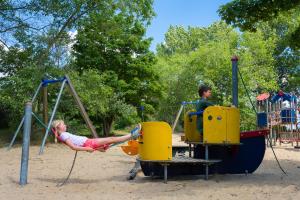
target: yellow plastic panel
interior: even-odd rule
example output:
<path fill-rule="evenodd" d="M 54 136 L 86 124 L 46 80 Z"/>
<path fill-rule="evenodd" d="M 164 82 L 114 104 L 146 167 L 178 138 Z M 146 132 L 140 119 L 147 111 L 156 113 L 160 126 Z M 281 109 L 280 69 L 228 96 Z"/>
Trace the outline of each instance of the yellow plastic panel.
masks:
<path fill-rule="evenodd" d="M 203 122 L 204 128 L 204 133 L 203 138 L 204 143 L 219 144 L 240 144 L 240 114 L 238 109 L 233 107 L 211 106 L 206 108 L 204 112 Z"/>
<path fill-rule="evenodd" d="M 228 108 L 227 109 L 227 143 L 235 144 L 239 144 L 240 142 L 240 116 L 239 109 L 232 107 Z"/>
<path fill-rule="evenodd" d="M 143 123 L 142 124 L 142 134 L 139 138 L 139 145 L 138 149 L 139 151 L 139 155 L 142 160 L 172 160 L 172 130 L 169 124 L 165 122 L 145 122 Z"/>
<path fill-rule="evenodd" d="M 197 117 L 198 116 L 194 115 L 190 117 L 187 115 L 191 112 L 196 112 L 196 110 L 191 110 L 187 112 L 184 117 L 184 126 L 185 140 L 191 142 L 200 142 L 201 136 L 200 138 L 200 134 L 197 128 Z"/>
<path fill-rule="evenodd" d="M 227 129 L 226 124 L 226 117 L 227 117 L 225 108 L 224 107 L 218 106 L 210 106 L 205 109 L 203 116 L 203 128 L 204 132 L 203 137 L 203 142 L 206 143 L 217 144 L 226 142 L 226 133 Z"/>

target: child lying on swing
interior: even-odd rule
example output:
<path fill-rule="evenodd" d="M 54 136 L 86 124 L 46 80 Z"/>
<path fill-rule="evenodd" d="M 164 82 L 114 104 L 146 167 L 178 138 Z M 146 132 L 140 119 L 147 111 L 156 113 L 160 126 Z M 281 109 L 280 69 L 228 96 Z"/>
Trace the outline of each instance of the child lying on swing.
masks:
<path fill-rule="evenodd" d="M 65 131 L 68 129 L 63 120 L 53 120 L 52 125 L 53 131 L 57 133 L 57 137 L 63 142 L 69 146 L 72 150 L 94 152 L 95 150 L 99 150 L 100 151 L 105 152 L 109 145 L 114 143 L 123 142 L 132 139 L 136 139 L 140 134 L 141 128 L 141 124 L 139 124 L 130 132 L 132 133 L 123 136 L 117 137 L 95 138 L 91 139 L 84 136 L 78 136 Z"/>

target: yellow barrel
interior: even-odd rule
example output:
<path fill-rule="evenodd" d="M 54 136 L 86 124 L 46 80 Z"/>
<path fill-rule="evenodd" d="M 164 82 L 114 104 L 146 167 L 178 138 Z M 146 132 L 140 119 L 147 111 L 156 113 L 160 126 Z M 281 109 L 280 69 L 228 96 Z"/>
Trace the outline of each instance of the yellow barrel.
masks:
<path fill-rule="evenodd" d="M 145 122 L 143 123 L 142 124 L 142 134 L 139 138 L 139 151 L 140 159 L 143 160 L 172 160 L 172 130 L 169 124 L 165 122 Z"/>
<path fill-rule="evenodd" d="M 197 117 L 198 116 L 194 115 L 190 117 L 189 114 L 189 113 L 194 112 L 196 112 L 196 110 L 191 110 L 187 112 L 186 111 L 184 118 L 184 128 L 185 140 L 189 142 L 200 142 L 201 140 L 201 136 L 198 130 L 197 129 Z"/>

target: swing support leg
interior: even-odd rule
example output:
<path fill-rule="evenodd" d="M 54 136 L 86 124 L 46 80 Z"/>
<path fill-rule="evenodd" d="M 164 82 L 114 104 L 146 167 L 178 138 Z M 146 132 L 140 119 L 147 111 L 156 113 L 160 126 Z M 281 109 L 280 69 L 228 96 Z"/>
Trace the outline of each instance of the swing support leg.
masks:
<path fill-rule="evenodd" d="M 25 109 L 23 133 L 23 138 L 22 153 L 21 162 L 20 179 L 19 184 L 22 185 L 26 185 L 27 183 L 28 166 L 29 152 L 30 138 L 31 126 L 31 122 L 32 114 L 31 116 L 32 108 L 32 104 L 33 103 L 30 102 L 26 103 Z"/>
<path fill-rule="evenodd" d="M 43 152 L 47 137 L 48 137 L 49 132 L 51 124 L 53 120 L 58 106 L 63 90 L 64 86 L 66 82 L 66 80 L 64 80 L 62 84 L 57 98 L 52 114 L 46 130 L 46 132 L 44 136 L 42 144 L 40 148 L 39 154 L 41 155 Z"/>

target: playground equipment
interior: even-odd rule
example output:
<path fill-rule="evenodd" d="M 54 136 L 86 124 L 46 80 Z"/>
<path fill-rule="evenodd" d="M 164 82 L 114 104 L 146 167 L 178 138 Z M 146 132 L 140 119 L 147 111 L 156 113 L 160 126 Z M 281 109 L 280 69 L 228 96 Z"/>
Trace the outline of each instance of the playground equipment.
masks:
<path fill-rule="evenodd" d="M 31 128 L 31 121 L 33 115 L 37 122 L 45 128 L 45 134 L 41 145 L 39 154 L 43 153 L 44 148 L 48 135 L 51 130 L 51 124 L 54 118 L 64 87 L 67 84 L 69 87 L 70 91 L 76 102 L 85 121 L 91 132 L 94 137 L 98 136 L 96 131 L 83 106 L 68 76 L 67 75 L 62 78 L 50 80 L 43 79 L 35 92 L 31 101 L 26 103 L 25 109 L 25 113 L 8 147 L 8 151 L 12 147 L 17 136 L 23 125 L 23 141 L 21 162 L 20 181 L 20 185 L 24 185 L 27 184 L 28 163 L 29 153 L 30 136 Z M 50 118 L 49 122 L 47 122 L 48 116 L 47 88 L 48 85 L 54 83 L 62 83 Z M 38 94 L 43 87 L 43 103 L 44 123 L 32 110 L 32 106 L 36 99 Z M 64 184 L 69 177 L 71 173 L 76 160 L 77 152 L 76 151 L 70 172 L 67 178 L 63 184 Z"/>
<path fill-rule="evenodd" d="M 137 159 L 137 163 L 133 171 L 137 171 L 137 165 L 140 165 L 145 176 L 163 176 L 166 183 L 168 176 L 183 175 L 204 175 L 207 180 L 209 175 L 214 173 L 225 174 L 234 174 L 253 173 L 261 163 L 263 159 L 265 151 L 265 136 L 269 134 L 269 129 L 261 129 L 253 131 L 243 132 L 239 132 L 240 116 L 238 108 L 238 85 L 237 76 L 238 70 L 237 66 L 238 58 L 233 56 L 232 61 L 233 103 L 234 107 L 210 106 L 200 113 L 189 111 L 185 114 L 185 141 L 188 145 L 189 156 L 174 156 L 174 152 L 187 148 L 172 146 L 172 133 L 175 129 L 182 111 L 185 111 L 185 106 L 192 104 L 196 104 L 198 102 L 183 102 L 179 110 L 172 128 L 166 122 L 146 122 L 142 123 L 142 133 L 138 139 L 138 148 L 135 142 L 131 142 L 121 148 L 129 155 L 136 155 L 138 150 L 139 155 Z M 47 80 L 41 83 L 34 96 L 32 102 L 34 101 L 40 88 L 46 84 L 57 82 L 63 82 L 48 125 L 44 125 L 46 131 L 40 151 L 42 153 L 46 139 L 50 130 L 50 126 L 55 114 L 65 84 L 69 84 L 71 92 L 80 108 L 81 112 L 93 135 L 98 136 L 90 121 L 68 77 L 67 76 L 59 80 Z M 25 114 L 15 134 L 14 139 L 20 128 L 24 123 L 24 138 L 23 142 L 21 167 L 20 184 L 27 184 L 28 157 L 29 151 L 30 128 L 32 112 L 31 109 L 32 103 L 26 104 Z M 203 114 L 203 127 L 204 129 L 203 138 L 199 137 L 199 133 L 195 130 L 196 126 L 196 115 Z M 63 184 L 66 182 L 70 175 L 76 159 L 77 152 L 76 152 L 70 172 Z"/>
<path fill-rule="evenodd" d="M 170 140 L 172 132 L 170 127 L 166 128 L 168 125 L 161 122 L 149 122 L 142 124 L 142 135 L 139 139 L 139 156 L 137 159 L 141 166 L 143 172 L 145 176 L 163 176 L 166 183 L 168 176 L 185 175 L 199 175 L 204 174 L 206 179 L 208 179 L 208 175 L 216 173 L 223 174 L 234 174 L 253 173 L 261 163 L 263 159 L 265 151 L 265 136 L 269 134 L 269 129 L 263 129 L 245 132 L 240 132 L 239 127 L 240 121 L 240 116 L 238 108 L 238 82 L 237 77 L 238 71 L 237 64 L 238 60 L 237 57 L 233 57 L 232 60 L 233 103 L 234 107 L 211 106 L 205 109 L 203 113 L 203 125 L 204 129 L 203 138 L 200 137 L 196 127 L 196 121 L 195 110 L 191 110 L 185 113 L 184 120 L 185 141 L 188 145 L 189 156 L 171 156 L 170 151 L 178 151 L 178 147 L 171 147 Z M 187 105 L 196 104 L 198 102 L 183 102 L 179 110 L 172 128 L 173 133 L 181 114 Z M 164 153 L 158 156 L 161 153 L 155 149 L 163 149 Z M 167 126 L 164 128 L 161 126 Z"/>
<path fill-rule="evenodd" d="M 145 160 L 171 160 L 172 158 L 172 132 L 170 126 L 165 122 L 145 122 L 143 123 L 142 124 L 142 133 L 143 133 L 139 138 L 139 153 L 140 159 Z"/>
<path fill-rule="evenodd" d="M 43 89 L 43 107 L 44 119 L 42 120 L 34 113 L 32 111 L 32 114 L 39 124 L 41 124 L 45 129 L 45 134 L 41 145 L 39 154 L 43 153 L 44 148 L 48 135 L 51 130 L 51 124 L 53 120 L 57 110 L 62 94 L 65 85 L 67 85 L 75 101 L 79 108 L 81 114 L 91 132 L 94 137 L 98 137 L 98 135 L 82 104 L 79 97 L 74 88 L 69 77 L 66 74 L 64 77 L 57 79 L 50 80 L 44 79 L 42 80 L 37 89 L 33 97 L 30 102 L 33 104 L 35 101 L 40 90 Z M 49 84 L 53 84 L 55 83 L 61 83 L 61 85 L 51 116 L 49 121 L 47 121 L 48 117 L 48 112 L 47 91 L 47 87 Z M 8 147 L 8 150 L 12 147 L 18 134 L 24 123 L 25 117 L 24 115 L 10 143 Z"/>
<path fill-rule="evenodd" d="M 281 146 L 282 143 L 289 143 L 293 146 L 295 144 L 295 148 L 299 148 L 300 134 L 300 124 L 298 116 L 299 114 L 299 109 L 297 106 L 297 96 L 291 93 L 285 93 L 282 91 L 280 91 L 272 96 L 268 93 L 261 94 L 256 98 L 258 111 L 257 117 L 258 121 L 258 127 L 263 128 L 268 128 L 270 131 L 270 136 L 274 145 L 276 145 L 277 140 Z"/>
<path fill-rule="evenodd" d="M 121 147 L 124 153 L 126 153 L 128 155 L 133 156 L 138 154 L 138 142 L 135 140 L 131 140 L 127 142 L 127 145 L 122 145 Z"/>
<path fill-rule="evenodd" d="M 49 132 L 52 132 L 58 140 L 60 140 L 55 130 L 51 129 L 51 125 L 55 115 L 65 85 L 68 85 L 71 93 L 75 100 L 85 121 L 91 132 L 94 137 L 99 137 L 82 104 L 68 76 L 67 75 L 62 78 L 50 80 L 42 80 L 37 89 L 31 101 L 26 103 L 25 109 L 25 113 L 9 145 L 8 150 L 13 146 L 15 140 L 17 135 L 22 127 L 23 125 L 23 141 L 21 162 L 20 181 L 20 185 L 26 185 L 27 183 L 28 164 L 29 154 L 29 149 L 31 128 L 31 124 L 32 116 L 36 119 L 38 123 L 44 127 L 46 131 L 43 140 L 40 150 L 39 154 L 43 153 L 45 143 L 48 136 Z M 47 123 L 48 108 L 47 95 L 47 91 L 46 87 L 52 83 L 62 83 L 50 119 Z M 38 94 L 43 86 L 43 94 L 44 122 L 33 112 L 32 111 L 32 106 Z M 123 147 L 128 155 L 137 155 L 137 142 L 132 140 L 128 141 L 129 146 Z M 77 156 L 77 152 L 76 150 L 74 157 L 71 168 L 68 175 L 65 180 L 61 183 L 57 184 L 57 186 L 61 186 L 65 184 L 68 180 L 72 172 Z M 122 142 L 106 145 L 104 148 L 105 149 L 124 143 Z M 44 123 L 46 121 L 46 124 Z"/>

